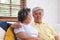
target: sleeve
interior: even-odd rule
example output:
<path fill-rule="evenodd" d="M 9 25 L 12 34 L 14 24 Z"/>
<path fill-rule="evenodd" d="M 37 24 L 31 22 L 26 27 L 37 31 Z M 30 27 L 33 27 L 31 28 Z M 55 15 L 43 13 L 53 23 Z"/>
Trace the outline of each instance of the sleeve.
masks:
<path fill-rule="evenodd" d="M 55 30 L 54 30 L 52 26 L 48 25 L 49 29 L 51 30 L 51 34 L 54 36 L 57 36 L 57 34 Z"/>
<path fill-rule="evenodd" d="M 22 27 L 23 28 L 14 29 L 14 33 L 16 34 L 20 32 L 25 32 L 24 28 Z"/>

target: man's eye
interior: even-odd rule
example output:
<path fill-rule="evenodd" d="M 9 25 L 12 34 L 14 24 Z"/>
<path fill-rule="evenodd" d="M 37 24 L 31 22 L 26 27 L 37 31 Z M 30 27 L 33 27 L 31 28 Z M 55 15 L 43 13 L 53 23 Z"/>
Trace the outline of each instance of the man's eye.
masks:
<path fill-rule="evenodd" d="M 37 13 L 34 14 L 37 15 Z"/>

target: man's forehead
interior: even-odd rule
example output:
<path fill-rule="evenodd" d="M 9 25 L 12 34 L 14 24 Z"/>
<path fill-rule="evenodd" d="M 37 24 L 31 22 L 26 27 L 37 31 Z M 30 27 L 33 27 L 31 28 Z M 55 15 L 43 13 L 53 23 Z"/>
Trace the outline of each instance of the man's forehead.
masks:
<path fill-rule="evenodd" d="M 42 11 L 43 11 L 43 9 L 39 7 L 35 7 L 35 9 L 34 7 L 32 11 L 34 14 L 34 12 L 39 10 Z"/>
<path fill-rule="evenodd" d="M 34 11 L 36 12 L 43 12 L 43 11 L 39 9 L 39 10 Z"/>

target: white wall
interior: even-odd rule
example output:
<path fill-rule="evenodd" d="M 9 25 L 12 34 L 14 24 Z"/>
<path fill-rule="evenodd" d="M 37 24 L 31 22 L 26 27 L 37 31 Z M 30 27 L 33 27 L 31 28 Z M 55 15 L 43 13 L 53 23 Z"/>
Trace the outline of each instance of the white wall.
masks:
<path fill-rule="evenodd" d="M 58 22 L 58 18 L 57 20 L 59 14 L 58 14 L 57 10 L 60 8 L 57 9 L 57 6 L 58 0 L 27 0 L 27 7 L 31 8 L 31 9 L 35 7 L 42 7 L 44 9 L 44 13 L 45 15 L 43 20 L 46 22 L 50 23 L 56 31 L 58 34 L 59 36 L 60 34 L 60 30 L 59 32 L 60 28 L 60 25 L 56 22 Z M 60 2 L 60 1 L 59 0 L 59 2 Z M 59 19 L 60 19 L 60 18 L 59 17 Z"/>
<path fill-rule="evenodd" d="M 58 9 L 57 12 L 57 17 L 58 27 L 57 31 L 58 30 L 57 32 L 60 34 L 60 30 L 59 32 L 60 26 L 60 0 L 58 0 L 57 9 Z"/>
<path fill-rule="evenodd" d="M 60 0 L 58 0 L 58 6 L 57 4 L 58 10 L 58 23 L 60 23 Z"/>

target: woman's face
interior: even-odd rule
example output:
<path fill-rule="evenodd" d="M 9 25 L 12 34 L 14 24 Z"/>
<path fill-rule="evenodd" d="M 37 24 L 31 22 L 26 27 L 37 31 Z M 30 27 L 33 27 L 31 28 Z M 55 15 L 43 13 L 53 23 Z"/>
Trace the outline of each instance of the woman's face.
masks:
<path fill-rule="evenodd" d="M 30 12 L 27 17 L 24 21 L 24 23 L 29 24 L 30 23 L 32 18 Z"/>

